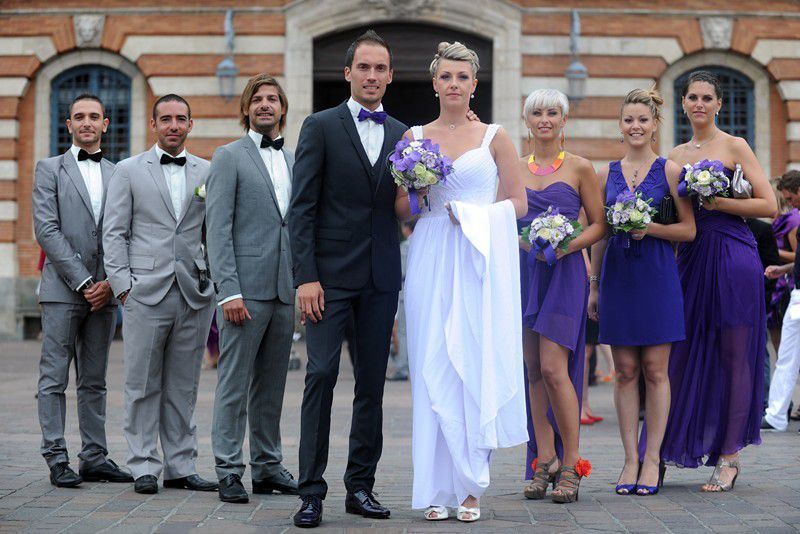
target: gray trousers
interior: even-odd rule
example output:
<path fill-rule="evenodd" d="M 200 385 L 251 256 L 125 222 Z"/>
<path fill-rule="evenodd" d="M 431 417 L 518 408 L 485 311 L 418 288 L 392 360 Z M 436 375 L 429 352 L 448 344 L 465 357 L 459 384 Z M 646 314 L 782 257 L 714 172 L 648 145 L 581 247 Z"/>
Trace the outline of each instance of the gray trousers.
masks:
<path fill-rule="evenodd" d="M 216 472 L 220 480 L 231 474 L 242 476 L 245 470 L 242 449 L 246 427 L 249 419 L 249 434 L 251 477 L 255 480 L 261 480 L 279 473 L 283 467 L 280 434 L 280 421 L 294 326 L 294 305 L 283 303 L 277 300 L 265 301 L 246 300 L 245 304 L 252 318 L 239 327 L 225 320 L 220 311 L 218 324 L 220 332 L 220 356 L 217 369 L 218 377 L 214 406 L 212 429 L 212 443 L 216 464 Z"/>
<path fill-rule="evenodd" d="M 38 387 L 38 414 L 43 437 L 41 451 L 49 467 L 61 462 L 69 462 L 64 434 L 66 410 L 65 390 L 68 384 L 70 363 L 74 360 L 76 368 L 77 406 L 79 429 L 82 445 L 79 455 L 80 467 L 92 467 L 104 462 L 108 453 L 105 432 L 106 394 L 106 374 L 109 347 L 113 336 L 116 316 L 116 306 L 108 306 L 92 314 L 89 305 L 62 303 L 42 303 L 42 330 L 43 338 Z"/>
<path fill-rule="evenodd" d="M 202 358 L 210 326 L 213 310 L 212 302 L 200 310 L 193 310 L 186 302 L 175 283 L 161 302 L 153 306 L 147 306 L 129 296 L 124 306 L 123 332 L 125 352 L 125 391 L 126 421 L 124 432 L 129 448 L 128 466 L 135 479 L 145 475 L 160 476 L 163 466 L 164 478 L 168 480 L 196 474 L 197 441 L 194 415 Z M 163 464 L 157 450 L 159 436 L 164 456 Z"/>

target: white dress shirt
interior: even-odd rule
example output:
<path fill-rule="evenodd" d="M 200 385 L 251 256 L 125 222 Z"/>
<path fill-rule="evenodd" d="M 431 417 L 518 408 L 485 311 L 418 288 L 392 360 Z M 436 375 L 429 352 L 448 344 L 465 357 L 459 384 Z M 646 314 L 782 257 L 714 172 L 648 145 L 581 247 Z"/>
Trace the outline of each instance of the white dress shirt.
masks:
<path fill-rule="evenodd" d="M 185 165 L 181 166 L 174 163 L 161 165 L 170 195 L 176 219 L 176 225 L 180 217 L 185 194 L 186 182 Z M 156 144 L 155 147 L 159 161 L 163 154 L 172 155 L 167 153 Z M 187 157 L 185 149 L 175 157 Z"/>
<path fill-rule="evenodd" d="M 97 225 L 101 213 L 103 193 L 103 189 L 102 172 L 100 163 L 87 159 L 83 161 L 78 161 L 78 156 L 80 148 L 73 144 L 70 148 L 70 151 L 74 157 L 89 194 L 92 210 L 95 222 Z M 76 286 L 75 291 L 79 290 L 87 281 L 91 280 L 91 276 L 82 281 Z"/>
<path fill-rule="evenodd" d="M 272 147 L 264 148 L 260 148 L 263 135 L 252 130 L 248 130 L 248 134 L 254 142 L 259 150 L 262 159 L 271 179 L 276 196 L 281 216 L 285 216 L 288 209 L 291 197 L 291 181 L 288 167 L 284 156 L 281 151 L 277 150 Z M 279 135 L 276 139 L 282 137 Z"/>
<path fill-rule="evenodd" d="M 380 155 L 384 139 L 384 130 L 383 125 L 376 124 L 373 120 L 369 119 L 362 121 L 358 121 L 358 115 L 361 109 L 365 109 L 350 96 L 347 105 L 353 118 L 358 133 L 365 151 L 372 166 L 374 166 Z M 381 103 L 375 111 L 383 111 L 383 107 Z"/>

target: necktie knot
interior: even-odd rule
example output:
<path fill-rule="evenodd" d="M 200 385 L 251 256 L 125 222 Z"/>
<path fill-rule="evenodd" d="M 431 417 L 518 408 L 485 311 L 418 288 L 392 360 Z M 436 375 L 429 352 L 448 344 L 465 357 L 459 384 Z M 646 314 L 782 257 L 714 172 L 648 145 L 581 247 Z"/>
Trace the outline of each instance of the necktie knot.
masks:
<path fill-rule="evenodd" d="M 284 144 L 284 138 L 280 137 L 275 139 L 271 139 L 267 136 L 263 136 L 261 141 L 260 148 L 273 148 L 276 150 L 281 150 Z"/>
<path fill-rule="evenodd" d="M 87 159 L 98 163 L 102 160 L 103 156 L 102 151 L 98 151 L 90 155 L 85 149 L 80 149 L 78 153 L 78 162 L 83 161 L 87 160 Z"/>
<path fill-rule="evenodd" d="M 186 164 L 187 158 L 184 156 L 177 157 L 173 157 L 165 153 L 161 155 L 160 162 L 162 165 L 171 164 L 175 164 L 179 166 L 183 166 Z"/>
<path fill-rule="evenodd" d="M 379 111 L 371 112 L 363 108 L 359 112 L 357 117 L 360 123 L 366 120 L 371 120 L 377 124 L 382 125 L 386 121 L 387 117 L 387 113 L 383 111 Z"/>

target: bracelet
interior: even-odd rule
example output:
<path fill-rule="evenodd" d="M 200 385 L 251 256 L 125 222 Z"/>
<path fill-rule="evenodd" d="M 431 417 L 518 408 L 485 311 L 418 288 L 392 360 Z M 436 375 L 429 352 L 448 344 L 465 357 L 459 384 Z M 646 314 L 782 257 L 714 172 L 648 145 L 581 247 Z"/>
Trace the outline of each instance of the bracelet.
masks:
<path fill-rule="evenodd" d="M 589 277 L 590 284 L 591 283 L 599 284 L 600 278 L 600 277 L 601 276 L 592 274 Z"/>

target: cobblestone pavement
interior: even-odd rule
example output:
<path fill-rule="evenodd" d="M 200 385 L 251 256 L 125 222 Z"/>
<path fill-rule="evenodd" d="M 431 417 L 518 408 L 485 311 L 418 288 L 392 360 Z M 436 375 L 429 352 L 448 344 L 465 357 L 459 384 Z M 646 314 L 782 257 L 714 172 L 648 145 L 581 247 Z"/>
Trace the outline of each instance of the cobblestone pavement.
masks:
<path fill-rule="evenodd" d="M 526 501 L 521 493 L 524 456 L 523 447 L 498 452 L 493 463 L 493 482 L 482 501 L 483 520 L 470 526 L 451 520 L 431 524 L 410 508 L 411 469 L 410 454 L 410 389 L 407 382 L 387 382 L 385 399 L 384 450 L 375 488 L 381 501 L 393 511 L 391 521 L 368 520 L 344 513 L 342 476 L 345 464 L 353 384 L 349 363 L 344 357 L 334 404 L 330 460 L 327 475 L 331 490 L 325 503 L 323 531 L 354 532 L 375 528 L 387 533 L 464 531 L 489 532 L 534 531 L 538 533 L 586 531 L 651 532 L 794 532 L 800 529 L 800 436 L 795 422 L 785 434 L 765 434 L 763 446 L 747 448 L 743 454 L 743 472 L 733 493 L 710 495 L 697 491 L 711 470 L 667 470 L 666 485 L 658 496 L 650 498 L 616 496 L 612 491 L 623 459 L 611 399 L 611 387 L 606 384 L 591 389 L 593 410 L 607 419 L 582 431 L 582 454 L 593 462 L 594 472 L 582 483 L 579 503 L 559 506 L 548 501 Z M 221 504 L 216 494 L 162 489 L 153 496 L 136 495 L 131 484 L 84 483 L 79 489 L 58 489 L 51 486 L 44 461 L 39 454 L 40 435 L 35 402 L 39 348 L 37 342 L 0 343 L 0 531 L 63 532 L 282 532 L 292 529 L 291 517 L 300 501 L 290 496 L 252 496 L 246 505 Z M 123 436 L 122 345 L 115 341 L 110 357 L 107 431 L 111 458 L 123 465 L 127 453 Z M 296 474 L 303 371 L 289 372 L 282 425 L 285 465 Z M 200 444 L 198 467 L 201 476 L 214 478 L 210 438 L 211 414 L 216 372 L 203 371 L 196 414 Z M 75 467 L 79 444 L 73 386 L 68 391 L 67 440 Z M 244 477 L 249 490 L 249 473 Z"/>

